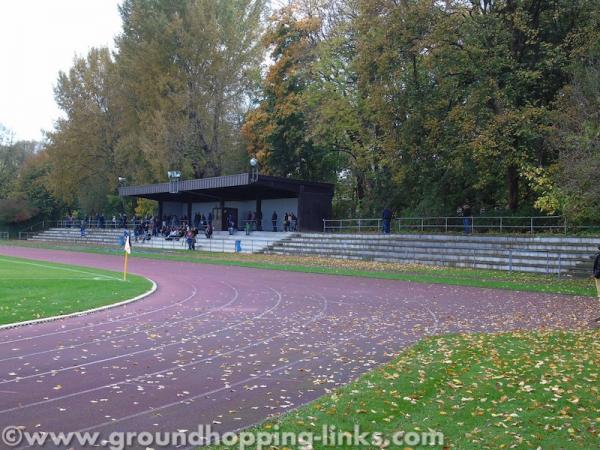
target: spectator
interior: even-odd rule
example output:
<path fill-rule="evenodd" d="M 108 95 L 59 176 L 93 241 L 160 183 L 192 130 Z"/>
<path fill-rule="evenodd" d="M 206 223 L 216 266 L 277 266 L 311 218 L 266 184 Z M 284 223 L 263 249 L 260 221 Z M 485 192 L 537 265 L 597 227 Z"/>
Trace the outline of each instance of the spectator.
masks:
<path fill-rule="evenodd" d="M 84 237 L 86 234 L 86 223 L 85 219 L 81 219 L 80 226 L 80 233 L 81 237 Z"/>
<path fill-rule="evenodd" d="M 273 232 L 277 232 L 277 221 L 278 217 L 276 211 L 274 211 L 271 218 L 273 230 Z"/>
<path fill-rule="evenodd" d="M 383 217 L 383 233 L 385 234 L 390 234 L 392 215 L 393 215 L 391 210 L 387 207 L 383 210 L 382 219 Z"/>
<path fill-rule="evenodd" d="M 188 250 L 195 250 L 195 236 L 193 231 L 191 230 L 193 229 L 188 229 L 187 233 L 186 234 L 186 241 L 188 245 Z"/>
<path fill-rule="evenodd" d="M 256 230 L 258 231 L 262 231 L 262 221 L 263 217 L 262 215 L 262 211 L 256 211 L 255 216 L 256 226 Z"/>
<path fill-rule="evenodd" d="M 598 246 L 598 248 L 599 252 L 595 255 L 592 274 L 593 278 L 594 278 L 597 291 L 597 295 L 599 300 L 600 300 L 600 246 Z"/>
<path fill-rule="evenodd" d="M 207 226 L 205 231 L 205 235 L 207 239 L 211 239 L 213 232 L 212 222 L 209 222 Z M 210 214 L 209 212 L 209 216 L 210 218 Z"/>
<path fill-rule="evenodd" d="M 463 220 L 464 234 L 467 235 L 471 233 L 472 229 L 472 212 L 471 207 L 467 202 L 463 205 L 462 210 Z"/>
<path fill-rule="evenodd" d="M 287 232 L 288 232 L 290 223 L 290 216 L 288 212 L 286 212 L 284 216 L 284 231 Z"/>
<path fill-rule="evenodd" d="M 232 235 L 235 233 L 235 221 L 234 221 L 231 213 L 229 213 L 227 217 L 227 222 L 229 234 Z"/>

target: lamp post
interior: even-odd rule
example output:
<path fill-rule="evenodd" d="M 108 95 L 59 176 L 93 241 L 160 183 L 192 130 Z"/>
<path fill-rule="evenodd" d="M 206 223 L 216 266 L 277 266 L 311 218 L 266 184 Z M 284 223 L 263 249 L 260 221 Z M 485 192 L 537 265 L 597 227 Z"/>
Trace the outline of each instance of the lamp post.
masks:
<path fill-rule="evenodd" d="M 253 182 L 257 182 L 258 180 L 258 163 L 257 159 L 254 157 L 250 159 L 251 173 L 251 177 L 250 181 Z"/>
<path fill-rule="evenodd" d="M 172 170 L 174 171 L 168 171 L 169 185 L 169 192 L 175 194 L 179 193 L 179 181 L 181 177 L 181 171 L 177 170 Z"/>

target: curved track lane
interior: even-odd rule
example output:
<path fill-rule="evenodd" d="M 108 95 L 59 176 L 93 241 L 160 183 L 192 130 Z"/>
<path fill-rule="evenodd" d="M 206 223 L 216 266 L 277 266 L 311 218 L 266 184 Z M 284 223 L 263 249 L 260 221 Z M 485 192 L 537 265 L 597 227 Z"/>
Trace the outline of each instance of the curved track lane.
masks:
<path fill-rule="evenodd" d="M 312 400 L 329 389 L 345 383 L 391 357 L 427 334 L 463 331 L 496 331 L 544 327 L 561 328 L 584 327 L 596 304 L 594 299 L 370 279 L 316 275 L 132 258 L 131 271 L 157 281 L 158 291 L 139 302 L 84 316 L 0 331 L 0 428 L 10 425 L 24 426 L 28 431 L 161 431 L 194 430 L 202 423 L 222 432 L 239 429 Z M 0 247 L 0 254 L 109 269 L 119 271 L 122 262 L 119 257 L 24 248 Z"/>

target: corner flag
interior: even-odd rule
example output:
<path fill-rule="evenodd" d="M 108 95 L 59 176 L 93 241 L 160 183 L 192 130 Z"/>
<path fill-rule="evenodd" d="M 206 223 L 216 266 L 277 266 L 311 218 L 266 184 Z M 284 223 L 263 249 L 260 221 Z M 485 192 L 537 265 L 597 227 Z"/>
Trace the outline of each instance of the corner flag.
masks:
<path fill-rule="evenodd" d="M 127 278 L 128 260 L 128 255 L 131 254 L 131 248 L 130 237 L 128 233 L 125 237 L 125 241 L 124 250 L 125 253 L 124 270 L 123 278 L 126 282 Z"/>

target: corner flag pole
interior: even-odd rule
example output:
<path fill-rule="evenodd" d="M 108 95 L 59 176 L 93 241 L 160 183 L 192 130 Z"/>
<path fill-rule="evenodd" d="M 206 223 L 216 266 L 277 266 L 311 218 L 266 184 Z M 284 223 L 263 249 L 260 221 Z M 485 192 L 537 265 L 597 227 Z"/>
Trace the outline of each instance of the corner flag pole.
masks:
<path fill-rule="evenodd" d="M 123 278 L 125 282 L 127 279 L 128 261 L 128 257 L 131 252 L 130 238 L 128 234 L 126 237 L 124 249 L 125 254 L 124 265 L 124 271 Z"/>

